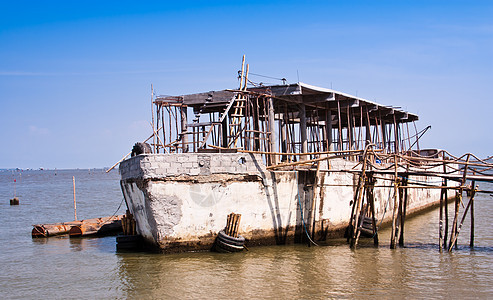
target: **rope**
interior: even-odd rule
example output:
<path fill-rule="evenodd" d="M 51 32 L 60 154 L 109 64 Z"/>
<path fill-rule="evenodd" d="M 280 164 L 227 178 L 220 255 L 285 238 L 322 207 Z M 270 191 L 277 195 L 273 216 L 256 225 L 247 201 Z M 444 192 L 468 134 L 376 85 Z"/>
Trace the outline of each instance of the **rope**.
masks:
<path fill-rule="evenodd" d="M 108 218 L 109 219 L 104 222 L 101 224 L 105 224 L 107 223 L 114 217 L 121 207 L 123 203 L 124 199 L 123 197 L 122 200 L 119 205 L 115 212 L 114 211 L 113 215 Z"/>
<path fill-rule="evenodd" d="M 300 208 L 302 223 L 303 227 L 307 237 L 311 243 L 312 243 L 316 246 L 318 246 L 311 238 L 306 228 L 306 225 L 304 220 L 303 209 L 301 204 L 299 192 L 298 177 L 298 171 L 295 172 L 296 176 L 297 192 L 298 204 Z"/>

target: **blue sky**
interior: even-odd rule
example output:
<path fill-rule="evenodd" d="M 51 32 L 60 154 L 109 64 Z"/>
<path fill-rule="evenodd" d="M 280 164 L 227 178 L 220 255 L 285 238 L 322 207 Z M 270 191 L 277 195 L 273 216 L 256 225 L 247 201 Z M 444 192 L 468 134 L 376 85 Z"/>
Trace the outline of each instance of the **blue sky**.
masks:
<path fill-rule="evenodd" d="M 237 87 L 236 72 L 240 67 L 242 54 L 246 54 L 251 72 L 276 77 L 285 77 L 290 82 L 302 81 L 311 84 L 335 89 L 384 104 L 398 106 L 420 115 L 419 128 L 432 126 L 421 142 L 421 147 L 442 148 L 458 155 L 469 152 L 485 157 L 493 154 L 493 135 L 490 128 L 493 109 L 493 1 L 260 1 L 174 1 L 170 2 L 102 1 L 2 1 L 0 7 L 0 168 L 89 168 L 110 166 L 130 150 L 134 143 L 150 135 L 150 87 L 152 83 L 158 94 L 174 95 Z"/>

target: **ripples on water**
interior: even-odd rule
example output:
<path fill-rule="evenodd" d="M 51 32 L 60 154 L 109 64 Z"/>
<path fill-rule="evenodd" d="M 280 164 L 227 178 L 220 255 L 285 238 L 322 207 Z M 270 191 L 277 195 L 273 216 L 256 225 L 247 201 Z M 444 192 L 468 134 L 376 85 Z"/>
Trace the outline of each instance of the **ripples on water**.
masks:
<path fill-rule="evenodd" d="M 408 220 L 405 228 L 406 248 L 388 249 L 390 232 L 386 229 L 380 232 L 381 245 L 377 248 L 372 247 L 372 241 L 362 240 L 357 251 L 351 251 L 344 241 L 333 241 L 328 245 L 317 247 L 301 245 L 262 247 L 252 248 L 247 252 L 234 254 L 202 253 L 189 253 L 166 255 L 150 253 L 116 253 L 114 237 L 74 239 L 63 237 L 31 240 L 31 224 L 73 220 L 72 176 L 76 176 L 77 194 L 77 210 L 79 219 L 112 215 L 122 200 L 117 171 L 106 174 L 100 170 L 63 170 L 59 171 L 26 171 L 22 172 L 0 171 L 0 283 L 0 299 L 29 298 L 97 298 L 101 299 L 128 298 L 148 299 L 165 298 L 351 298 L 427 298 L 431 297 L 486 298 L 493 296 L 493 237 L 489 223 L 493 209 L 493 196 L 479 195 L 475 204 L 476 222 L 475 249 L 469 249 L 469 217 L 463 227 L 459 240 L 460 248 L 451 253 L 438 253 L 438 209 Z M 10 207 L 9 200 L 13 195 L 13 178 L 17 178 L 17 191 L 21 205 Z M 493 189 L 491 185 L 483 185 L 483 189 Z"/>

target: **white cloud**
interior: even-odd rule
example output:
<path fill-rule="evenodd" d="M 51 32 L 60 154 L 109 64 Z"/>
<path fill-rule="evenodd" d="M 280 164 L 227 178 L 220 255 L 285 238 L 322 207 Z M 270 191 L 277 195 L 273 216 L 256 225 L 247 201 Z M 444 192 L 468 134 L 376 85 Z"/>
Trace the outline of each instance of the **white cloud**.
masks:
<path fill-rule="evenodd" d="M 50 134 L 50 133 L 49 129 L 45 128 L 38 127 L 33 125 L 30 125 L 29 128 L 29 133 L 32 135 L 41 136 L 45 136 Z"/>

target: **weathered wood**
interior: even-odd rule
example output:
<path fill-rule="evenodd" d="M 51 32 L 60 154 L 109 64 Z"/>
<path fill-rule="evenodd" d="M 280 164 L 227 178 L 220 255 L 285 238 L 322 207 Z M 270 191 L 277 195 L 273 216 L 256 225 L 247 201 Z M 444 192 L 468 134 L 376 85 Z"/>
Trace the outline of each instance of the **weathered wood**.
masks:
<path fill-rule="evenodd" d="M 274 106 L 274 102 L 272 98 L 269 98 L 268 104 L 269 104 L 268 116 L 268 120 L 269 130 L 270 133 L 268 137 L 269 141 L 269 149 L 271 152 L 275 152 L 275 144 L 276 140 L 275 127 L 275 117 Z M 273 165 L 277 164 L 277 159 L 276 155 L 269 155 L 270 165 Z"/>
<path fill-rule="evenodd" d="M 300 104 L 300 124 L 299 122 L 300 128 L 301 143 L 302 147 L 301 152 L 303 153 L 307 153 L 308 151 L 307 134 L 306 113 L 305 105 L 304 104 Z M 306 160 L 307 156 L 306 155 L 302 155 L 301 157 L 300 155 L 300 160 Z"/>
<path fill-rule="evenodd" d="M 206 93 L 202 93 L 187 95 L 183 95 L 183 104 L 190 106 L 198 105 L 206 103 L 227 104 L 231 99 L 235 93 L 231 91 L 224 90 L 222 91 L 213 91 Z"/>
<path fill-rule="evenodd" d="M 452 223 L 451 234 L 449 244 L 449 251 L 451 251 L 453 244 L 452 244 L 455 239 L 456 241 L 455 236 L 457 232 L 457 225 L 459 213 L 460 204 L 460 200 L 462 191 L 456 191 L 455 202 L 454 208 L 455 208 L 454 214 L 454 218 Z"/>
<path fill-rule="evenodd" d="M 474 201 L 475 191 L 474 187 L 471 191 L 471 194 L 469 202 L 463 214 L 460 224 L 457 228 L 449 247 L 449 252 L 452 251 L 453 246 L 455 245 L 457 249 L 457 242 L 458 236 L 462 227 L 464 221 L 466 217 L 468 211 L 471 205 Z"/>
<path fill-rule="evenodd" d="M 474 225 L 475 227 L 474 220 L 474 200 L 472 196 L 471 199 L 471 203 L 470 222 L 470 247 L 473 248 L 474 246 Z M 473 192 L 474 194 L 476 189 L 475 181 L 474 182 L 473 180 L 471 185 L 473 190 L 471 192 L 471 196 Z"/>
<path fill-rule="evenodd" d="M 444 198 L 444 193 L 445 189 L 442 189 L 441 192 L 440 196 L 439 219 L 439 251 L 442 252 L 443 250 L 444 245 L 443 240 L 443 219 L 444 203 L 444 201 L 446 206 L 446 201 Z"/>
<path fill-rule="evenodd" d="M 408 191 L 408 189 L 404 187 L 401 187 L 400 204 L 400 210 L 399 210 L 401 215 L 400 218 L 401 222 L 400 227 L 399 246 L 403 247 L 404 245 L 404 235 L 405 221 L 407 209 Z M 408 175 L 404 178 L 403 185 L 407 186 L 408 179 Z M 401 196 L 403 193 L 403 199 Z"/>
<path fill-rule="evenodd" d="M 359 224 L 358 220 L 360 212 L 362 205 L 364 192 L 365 188 L 366 174 L 367 162 L 368 158 L 367 157 L 369 146 L 367 146 L 363 155 L 363 160 L 361 174 L 358 181 L 358 185 L 357 189 L 355 193 L 353 206 L 350 224 L 353 223 L 352 228 L 350 244 L 350 248 L 356 248 L 357 242 L 359 235 Z M 354 210 L 354 205 L 356 205 L 356 210 Z"/>
<path fill-rule="evenodd" d="M 398 190 L 399 186 L 398 171 L 398 166 L 397 155 L 394 155 L 394 168 L 395 166 L 394 173 L 394 200 L 393 207 L 392 222 L 391 241 L 390 248 L 395 250 L 396 246 L 396 231 L 397 221 L 398 199 L 398 194 L 399 196 Z"/>
<path fill-rule="evenodd" d="M 84 224 L 101 224 L 101 226 L 108 223 L 122 219 L 124 215 L 118 215 L 116 216 L 110 217 L 96 218 L 76 221 L 66 222 L 47 224 L 41 224 L 33 225 L 32 234 L 32 238 L 39 237 L 47 237 L 59 235 L 68 234 L 72 226 L 80 226 Z"/>
<path fill-rule="evenodd" d="M 74 220 L 78 221 L 77 220 L 76 203 L 76 197 L 75 180 L 75 176 L 73 176 L 73 194 L 74 210 Z"/>
<path fill-rule="evenodd" d="M 72 226 L 68 232 L 70 237 L 75 237 L 93 235 L 105 235 L 122 231 L 122 225 L 121 218 L 119 219 L 114 217 L 107 220 L 102 219 L 101 222 L 92 223 L 84 222 L 80 223 L 82 224 Z"/>
<path fill-rule="evenodd" d="M 188 131 L 187 124 L 187 106 L 182 106 L 180 107 L 181 121 L 181 132 L 183 133 Z M 189 152 L 188 151 L 188 135 L 185 134 L 181 136 L 182 142 L 182 149 L 183 153 Z"/>
<path fill-rule="evenodd" d="M 462 197 L 465 181 L 466 183 L 467 174 L 467 170 L 470 157 L 470 153 L 469 155 L 468 153 L 464 168 L 461 181 L 459 182 L 461 183 L 459 189 L 456 194 L 455 203 L 455 211 L 452 232 L 449 245 L 449 253 L 451 250 L 455 243 L 456 250 L 458 248 L 457 243 L 457 237 L 459 232 L 458 221 L 460 205 L 461 202 L 462 204 Z M 467 213 L 467 208 L 466 211 Z"/>
<path fill-rule="evenodd" d="M 375 180 L 372 175 L 369 175 L 368 181 L 369 183 L 369 187 L 367 191 L 368 199 L 370 206 L 372 222 L 373 235 L 374 243 L 375 246 L 378 246 L 379 242 L 378 237 L 378 230 L 376 222 L 374 200 L 375 202 L 374 195 L 374 188 Z"/>
<path fill-rule="evenodd" d="M 316 220 L 315 214 L 315 210 L 317 190 L 319 182 L 318 181 L 319 176 L 320 172 L 320 160 L 317 164 L 317 169 L 315 175 L 313 187 L 312 200 L 310 214 L 310 221 L 311 221 L 309 225 L 310 227 L 309 232 L 311 232 L 311 236 L 314 237 L 315 235 L 315 218 Z"/>
<path fill-rule="evenodd" d="M 332 128 L 332 113 L 330 109 L 328 109 L 326 110 L 325 121 L 325 132 L 326 146 L 325 150 L 328 151 L 329 151 L 333 150 L 332 141 L 333 143 Z"/>

